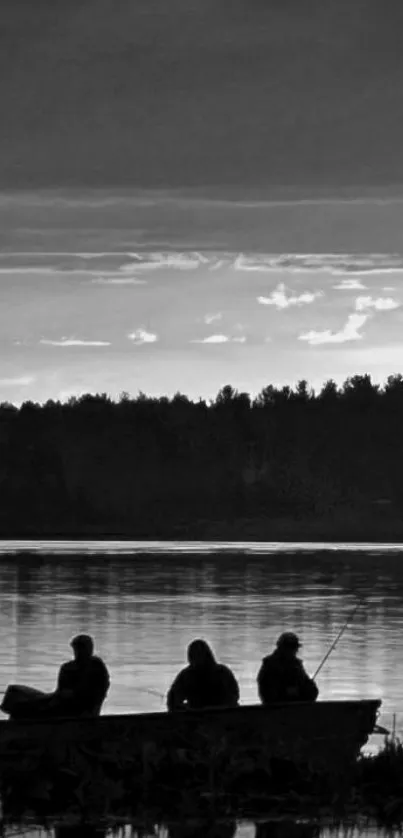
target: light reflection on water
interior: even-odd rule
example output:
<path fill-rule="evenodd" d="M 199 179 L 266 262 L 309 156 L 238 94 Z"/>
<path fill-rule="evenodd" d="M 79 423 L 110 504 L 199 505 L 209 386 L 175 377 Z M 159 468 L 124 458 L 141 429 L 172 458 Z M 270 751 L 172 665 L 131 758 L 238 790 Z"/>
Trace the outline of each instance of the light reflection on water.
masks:
<path fill-rule="evenodd" d="M 150 711 L 163 709 L 163 697 L 177 670 L 184 664 L 186 645 L 195 636 L 205 636 L 212 644 L 220 660 L 232 666 L 240 682 L 243 703 L 257 701 L 256 674 L 262 656 L 271 650 L 279 632 L 291 627 L 302 636 L 305 667 L 313 673 L 357 602 L 357 596 L 362 598 L 362 605 L 318 677 L 321 699 L 379 697 L 383 699 L 382 723 L 390 727 L 394 712 L 403 724 L 401 709 L 403 642 L 403 546 L 353 546 L 333 545 L 325 552 L 310 545 L 291 553 L 292 545 L 248 545 L 243 553 L 242 544 L 234 555 L 230 544 L 218 552 L 214 544 L 204 544 L 198 554 L 195 545 L 127 543 L 123 543 L 87 542 L 78 554 L 76 544 L 58 542 L 52 556 L 44 555 L 44 543 L 35 542 L 35 555 L 5 553 L 5 543 L 0 543 L 0 661 L 3 690 L 8 682 L 26 683 L 45 689 L 53 689 L 59 664 L 70 656 L 68 643 L 72 634 L 84 630 L 95 635 L 97 648 L 111 670 L 112 684 L 104 712 Z M 22 547 L 22 542 L 13 542 L 13 550 Z"/>
<path fill-rule="evenodd" d="M 16 835 L 35 838 L 83 838 L 395 838 L 402 833 L 392 830 L 387 831 L 375 826 L 356 826 L 348 825 L 339 828 L 313 825 L 306 823 L 288 821 L 257 822 L 241 822 L 237 824 L 230 822 L 213 823 L 193 822 L 189 824 L 183 823 L 175 827 L 162 827 L 154 831 L 136 831 L 131 827 L 121 827 L 118 832 L 110 830 L 96 833 L 92 830 L 74 829 L 51 830 L 47 832 L 32 829 L 24 830 L 6 830 L 5 834 L 6 838 Z"/>
<path fill-rule="evenodd" d="M 10 539 L 0 541 L 0 555 L 22 552 L 59 555 L 84 554 L 110 554 L 131 555 L 141 553 L 162 554 L 166 556 L 173 554 L 221 554 L 225 553 L 254 554 L 275 554 L 315 553 L 319 551 L 338 552 L 367 553 L 373 555 L 403 553 L 403 543 L 385 544 L 338 542 L 267 542 L 183 541 L 170 541 L 90 540 L 50 540 Z"/>

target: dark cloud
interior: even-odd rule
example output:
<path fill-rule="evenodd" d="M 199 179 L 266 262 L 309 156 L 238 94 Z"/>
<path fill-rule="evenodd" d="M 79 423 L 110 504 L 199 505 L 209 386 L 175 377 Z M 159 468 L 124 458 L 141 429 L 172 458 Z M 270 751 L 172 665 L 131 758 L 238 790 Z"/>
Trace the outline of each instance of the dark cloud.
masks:
<path fill-rule="evenodd" d="M 389 184 L 403 181 L 403 52 L 401 45 L 403 6 L 400 0 L 254 0 L 42 0 L 3 0 L 0 59 L 0 93 L 3 109 L 0 137 L 0 182 L 4 187 L 73 186 L 174 186 L 304 184 Z"/>
<path fill-rule="evenodd" d="M 61 192 L 29 195 L 25 192 L 11 196 L 0 196 L 0 249 L 3 254 L 25 252 L 27 264 L 35 263 L 31 253 L 57 252 L 64 254 L 156 250 L 237 251 L 271 253 L 400 253 L 403 222 L 403 198 L 394 197 L 396 190 L 388 190 L 387 199 L 380 197 L 381 189 L 365 190 L 366 196 L 356 201 L 350 200 L 355 190 L 342 190 L 341 200 L 322 199 L 321 190 L 312 190 L 314 199 L 300 201 L 290 200 L 290 193 L 297 190 L 275 190 L 283 200 L 258 202 L 256 193 L 246 189 L 228 190 L 227 200 L 217 200 L 218 188 L 211 199 L 186 197 L 174 191 L 172 199 L 150 192 L 147 199 L 130 194 L 125 190 L 121 193 L 89 190 L 61 196 Z M 239 202 L 239 196 L 242 190 L 252 201 Z"/>

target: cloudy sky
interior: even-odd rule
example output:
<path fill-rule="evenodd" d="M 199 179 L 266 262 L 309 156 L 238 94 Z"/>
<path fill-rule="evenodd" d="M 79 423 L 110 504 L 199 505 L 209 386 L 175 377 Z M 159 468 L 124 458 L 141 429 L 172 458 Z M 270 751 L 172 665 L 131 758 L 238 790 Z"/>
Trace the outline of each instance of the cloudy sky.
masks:
<path fill-rule="evenodd" d="M 171 393 L 179 390 L 196 398 L 213 396 L 225 382 L 254 393 L 268 383 L 292 383 L 305 376 L 315 387 L 330 376 L 342 381 L 349 373 L 370 372 L 377 381 L 403 368 L 402 312 L 403 300 L 403 4 L 397 0 L 218 0 L 5 0 L 1 11 L 0 92 L 3 106 L 0 138 L 0 400 L 63 398 L 84 391 Z"/>

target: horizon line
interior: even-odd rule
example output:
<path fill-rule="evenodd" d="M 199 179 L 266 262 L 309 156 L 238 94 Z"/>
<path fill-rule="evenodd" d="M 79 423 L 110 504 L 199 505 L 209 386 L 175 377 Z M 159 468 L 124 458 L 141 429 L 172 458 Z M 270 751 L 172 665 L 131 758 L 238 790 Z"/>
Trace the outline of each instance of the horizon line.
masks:
<path fill-rule="evenodd" d="M 343 389 L 348 383 L 358 379 L 365 382 L 379 395 L 383 395 L 388 385 L 389 379 L 394 379 L 397 384 L 401 385 L 403 393 L 403 373 L 394 371 L 385 377 L 381 382 L 375 382 L 370 373 L 358 373 L 350 375 L 339 382 L 331 377 L 324 379 L 319 386 L 313 387 L 307 379 L 298 379 L 294 384 L 275 384 L 269 383 L 260 388 L 255 395 L 248 391 L 233 387 L 229 382 L 221 386 L 214 397 L 206 396 L 191 397 L 178 390 L 171 395 L 164 393 L 157 395 L 150 395 L 142 390 L 138 390 L 136 396 L 123 388 L 117 397 L 106 391 L 84 391 L 70 394 L 62 399 L 58 397 L 49 397 L 44 401 L 35 401 L 31 397 L 17 404 L 11 400 L 0 401 L 0 408 L 10 406 L 20 409 L 25 405 L 29 404 L 38 407 L 43 407 L 50 402 L 62 405 L 68 405 L 69 400 L 100 399 L 117 404 L 127 401 L 132 402 L 142 400 L 157 401 L 165 399 L 170 402 L 177 398 L 181 398 L 193 404 L 197 404 L 201 402 L 206 404 L 215 402 L 220 394 L 228 388 L 232 390 L 232 397 L 247 396 L 253 404 L 267 389 L 272 388 L 275 393 L 280 393 L 288 389 L 291 396 L 299 394 L 297 388 L 299 384 L 305 383 L 308 400 L 317 400 L 327 384 L 335 385 L 334 395 L 343 395 Z"/>

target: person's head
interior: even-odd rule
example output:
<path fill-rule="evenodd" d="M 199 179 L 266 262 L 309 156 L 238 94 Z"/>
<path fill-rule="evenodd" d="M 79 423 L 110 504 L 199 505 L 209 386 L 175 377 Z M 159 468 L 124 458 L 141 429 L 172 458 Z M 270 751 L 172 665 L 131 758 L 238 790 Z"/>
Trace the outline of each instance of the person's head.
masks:
<path fill-rule="evenodd" d="M 70 644 L 73 650 L 74 656 L 76 660 L 80 662 L 88 659 L 92 656 L 94 648 L 93 640 L 91 636 L 83 634 L 74 637 Z"/>
<path fill-rule="evenodd" d="M 292 656 L 297 654 L 298 651 L 302 644 L 300 642 L 298 637 L 295 633 L 290 631 L 286 631 L 280 635 L 277 641 L 277 646 L 278 650 L 284 654 Z"/>
<path fill-rule="evenodd" d="M 212 651 L 207 642 L 201 639 L 194 639 L 189 645 L 187 651 L 187 655 L 190 666 L 197 667 L 203 667 L 210 666 L 216 662 Z"/>

